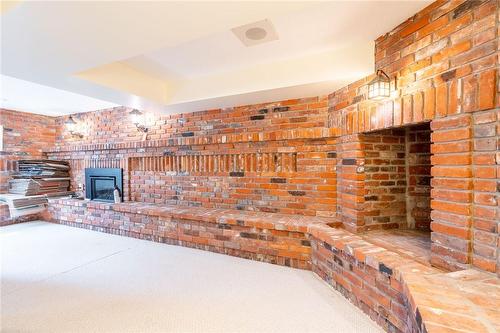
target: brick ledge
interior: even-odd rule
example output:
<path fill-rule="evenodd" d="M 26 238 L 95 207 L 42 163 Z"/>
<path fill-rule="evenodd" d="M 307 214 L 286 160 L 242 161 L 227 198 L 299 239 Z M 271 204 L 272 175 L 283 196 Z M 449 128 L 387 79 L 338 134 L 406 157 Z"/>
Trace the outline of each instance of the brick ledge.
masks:
<path fill-rule="evenodd" d="M 221 134 L 205 136 L 179 137 L 158 140 L 136 141 L 100 144 L 78 144 L 53 147 L 43 150 L 44 153 L 55 153 L 81 151 L 104 150 L 132 149 L 143 148 L 154 148 L 175 146 L 220 144 L 246 142 L 254 142 L 277 141 L 286 140 L 332 138 L 339 136 L 340 129 L 336 128 L 320 127 L 315 128 L 287 130 L 268 132 L 232 134 L 222 135 Z"/>
<path fill-rule="evenodd" d="M 314 224 L 325 225 L 328 227 L 340 225 L 335 218 L 322 217 L 259 212 L 233 210 L 229 209 L 189 207 L 182 206 L 153 204 L 137 202 L 126 202 L 117 204 L 111 203 L 103 203 L 74 199 L 49 199 L 49 204 L 60 204 L 70 206 L 79 206 L 83 207 L 107 210 L 144 215 L 202 221 L 211 223 L 235 225 L 241 225 L 247 227 L 251 227 L 291 231 L 302 232 L 304 233 L 308 231 L 308 225 Z"/>

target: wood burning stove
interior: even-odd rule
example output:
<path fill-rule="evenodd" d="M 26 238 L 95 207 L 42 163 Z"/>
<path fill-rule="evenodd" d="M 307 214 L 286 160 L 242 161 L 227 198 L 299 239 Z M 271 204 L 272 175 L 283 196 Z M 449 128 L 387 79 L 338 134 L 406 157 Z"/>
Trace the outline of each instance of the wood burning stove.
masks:
<path fill-rule="evenodd" d="M 107 202 L 114 202 L 113 192 L 116 186 L 120 193 L 121 198 L 123 201 L 123 185 L 122 168 L 85 168 L 85 197 L 91 200 Z"/>

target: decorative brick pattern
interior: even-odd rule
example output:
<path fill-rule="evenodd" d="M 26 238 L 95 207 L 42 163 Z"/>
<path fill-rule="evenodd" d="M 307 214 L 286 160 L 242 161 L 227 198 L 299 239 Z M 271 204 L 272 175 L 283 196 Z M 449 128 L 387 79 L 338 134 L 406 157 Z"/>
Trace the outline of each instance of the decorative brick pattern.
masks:
<path fill-rule="evenodd" d="M 220 172 L 256 172 L 260 173 L 269 172 L 293 172 L 297 171 L 297 153 L 281 153 L 277 152 L 263 153 L 215 154 L 208 155 L 204 154 L 190 155 L 174 155 L 174 153 L 166 151 L 163 156 L 133 157 L 130 160 L 130 171 L 137 171 L 169 172 L 196 173 L 212 174 Z"/>

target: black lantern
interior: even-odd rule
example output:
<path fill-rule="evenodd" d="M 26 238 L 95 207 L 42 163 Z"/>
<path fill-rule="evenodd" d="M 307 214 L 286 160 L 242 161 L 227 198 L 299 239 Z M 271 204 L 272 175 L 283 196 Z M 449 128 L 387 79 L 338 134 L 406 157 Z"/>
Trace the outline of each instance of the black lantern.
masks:
<path fill-rule="evenodd" d="M 390 79 L 384 71 L 379 69 L 376 74 L 376 76 L 373 80 L 368 83 L 368 98 L 374 100 L 379 100 L 390 97 Z"/>

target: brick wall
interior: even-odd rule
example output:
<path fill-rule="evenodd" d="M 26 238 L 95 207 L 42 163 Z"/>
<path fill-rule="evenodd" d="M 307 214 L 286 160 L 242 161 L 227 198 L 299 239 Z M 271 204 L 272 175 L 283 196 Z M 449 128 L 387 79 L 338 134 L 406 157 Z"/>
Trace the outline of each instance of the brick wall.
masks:
<path fill-rule="evenodd" d="M 136 141 L 143 137 L 127 119 L 129 109 L 117 108 L 76 115 L 75 120 L 88 126 L 83 139 L 72 137 L 65 131 L 63 118 L 58 119 L 56 149 L 49 150 L 48 157 L 69 160 L 72 168 L 73 188 L 84 182 L 84 167 L 122 167 L 125 171 L 125 197 L 133 201 L 172 204 L 211 208 L 222 208 L 305 215 L 336 217 L 336 151 L 335 140 L 326 126 L 328 113 L 326 96 L 301 99 L 176 115 L 148 115 L 149 130 L 147 141 Z"/>
<path fill-rule="evenodd" d="M 406 130 L 384 130 L 371 133 L 364 136 L 365 162 L 365 192 L 364 201 L 365 213 L 364 218 L 365 230 L 397 228 L 403 228 L 407 227 L 406 200 L 407 177 L 406 172 Z"/>
<path fill-rule="evenodd" d="M 498 159 L 493 165 L 492 152 L 495 148 L 493 126 L 486 123 L 496 120 L 484 120 L 486 126 L 477 125 L 480 133 L 476 133 L 474 121 L 483 113 L 498 113 L 499 101 L 499 48 L 498 44 L 499 24 L 499 2 L 491 1 L 436 1 L 375 41 L 375 67 L 382 69 L 397 80 L 397 88 L 389 99 L 379 102 L 366 100 L 366 85 L 373 77 L 364 78 L 329 95 L 329 127 L 340 128 L 343 142 L 351 138 L 363 138 L 363 133 L 431 121 L 434 133 L 431 140 L 433 157 L 431 206 L 432 216 L 433 264 L 450 269 L 460 269 L 472 265 L 491 271 L 497 271 L 498 253 L 498 227 L 492 221 L 498 218 L 498 210 L 494 208 L 498 201 L 491 191 L 498 167 Z M 346 203 L 351 208 L 338 210 L 339 217 L 348 230 L 363 230 L 364 213 L 361 208 L 365 203 L 363 183 L 349 184 L 354 174 L 347 174 L 348 180 L 339 172 L 337 181 L 339 205 Z M 352 165 L 362 165 L 366 163 L 362 140 L 355 139 L 357 148 Z M 488 152 L 490 156 L 476 165 L 473 158 Z M 484 187 L 480 179 L 490 180 L 489 186 Z M 355 177 L 360 180 L 365 176 L 359 172 Z"/>
<path fill-rule="evenodd" d="M 500 122 L 499 118 L 500 110 L 494 110 L 478 113 L 474 113 L 472 118 L 473 128 L 472 176 L 473 180 L 472 235 L 473 240 L 472 257 L 472 261 L 475 266 L 491 271 L 495 271 L 495 267 L 500 274 L 500 268 L 495 260 L 495 256 L 500 257 L 500 250 L 498 235 L 499 229 L 497 224 L 500 220 L 499 210 L 500 176 L 499 170 L 500 164 L 499 126 Z"/>
<path fill-rule="evenodd" d="M 407 187 L 406 191 L 407 197 L 406 203 L 407 207 L 407 221 L 408 227 L 426 231 L 430 231 L 431 217 L 431 155 L 430 151 L 431 135 L 430 125 L 426 123 L 422 125 L 413 126 L 406 128 L 406 151 Z"/>
<path fill-rule="evenodd" d="M 2 158 L 0 160 L 0 193 L 5 193 L 8 189 L 8 181 L 10 173 L 17 169 L 16 161 L 20 159 L 31 158 L 39 158 L 44 155 L 43 151 L 49 147 L 54 146 L 56 129 L 55 122 L 55 118 L 30 113 L 18 112 L 4 109 L 0 109 L 0 124 L 4 126 L 3 144 L 4 150 L 0 153 Z"/>
<path fill-rule="evenodd" d="M 432 220 L 431 228 L 433 230 L 432 263 L 452 269 L 465 268 L 470 261 L 472 212 L 472 196 L 471 151 L 472 147 L 471 132 L 471 114 L 464 114 L 437 120 L 432 122 L 433 133 L 432 138 L 433 143 L 431 151 L 433 153 L 432 160 L 433 167 L 432 172 L 433 177 L 432 184 Z"/>
<path fill-rule="evenodd" d="M 171 115 L 161 115 L 145 112 L 144 122 L 149 129 L 148 136 L 148 141 L 165 140 L 172 144 L 181 138 L 204 138 L 199 143 L 224 143 L 262 141 L 269 141 L 279 139 L 292 139 L 300 137 L 310 137 L 321 136 L 313 129 L 324 128 L 327 121 L 327 105 L 328 101 L 326 97 L 311 97 L 263 104 L 239 106 L 233 108 L 219 109 Z M 72 115 L 85 136 L 81 139 L 73 136 L 65 130 L 64 123 L 66 117 L 59 117 L 58 124 L 56 146 L 64 148 L 70 145 L 95 144 L 103 144 L 142 141 L 142 133 L 138 132 L 130 120 L 128 114 L 132 110 L 122 107 Z"/>
<path fill-rule="evenodd" d="M 383 266 L 386 270 L 376 268 L 369 265 L 362 259 L 342 249 L 327 242 L 311 237 L 312 249 L 312 270 L 354 304 L 361 309 L 388 332 L 419 332 L 415 318 L 411 313 L 410 305 L 404 291 L 402 281 L 389 276 L 386 272 L 393 272 L 390 268 Z"/>
<path fill-rule="evenodd" d="M 76 115 L 75 119 L 84 125 L 84 139 L 71 137 L 63 127 L 64 117 L 57 119 L 55 148 L 48 149 L 48 157 L 71 160 L 75 183 L 82 182 L 83 167 L 119 165 L 126 170 L 126 195 L 132 199 L 150 202 L 180 203 L 193 206 L 229 208 L 337 217 L 346 229 L 357 232 L 366 230 L 366 199 L 372 161 L 366 140 L 368 133 L 430 122 L 433 133 L 431 139 L 427 130 L 406 133 L 407 221 L 419 228 L 426 228 L 432 219 L 433 264 L 450 269 L 461 269 L 472 265 L 490 271 L 498 271 L 498 187 L 498 158 L 499 58 L 499 1 L 436 1 L 375 41 L 375 67 L 383 69 L 398 82 L 390 99 L 378 103 L 366 99 L 366 85 L 374 76 L 361 79 L 325 97 L 317 97 L 175 115 L 148 115 L 146 122 L 150 129 L 147 142 L 126 117 L 129 110 L 123 107 Z M 431 198 L 429 203 L 429 151 L 418 151 L 431 141 L 432 165 Z M 429 218 L 429 206 L 433 209 Z"/>
<path fill-rule="evenodd" d="M 338 219 L 343 225 L 343 227 L 350 231 L 358 231 L 364 224 L 364 207 L 363 203 L 365 174 L 363 171 L 364 160 L 362 158 L 364 155 L 364 145 L 362 137 L 358 135 L 338 137 L 337 146 L 337 213 Z"/>
<path fill-rule="evenodd" d="M 246 143 L 227 146 L 215 145 L 200 147 L 198 152 L 181 152 L 177 149 L 168 149 L 168 155 L 153 160 L 153 166 L 138 166 L 134 164 L 144 162 L 139 157 L 131 166 L 131 200 L 145 202 L 260 211 L 307 215 L 333 216 L 335 209 L 335 175 L 333 171 L 336 161 L 334 154 L 336 148 L 326 140 L 298 140 L 294 142 L 285 141 L 267 142 L 260 144 Z"/>
<path fill-rule="evenodd" d="M 6 193 L 8 190 L 8 181 L 12 172 L 17 171 L 17 160 L 28 158 L 40 158 L 44 156 L 44 150 L 48 147 L 54 146 L 56 129 L 55 122 L 55 118 L 29 113 L 20 112 L 4 109 L 0 109 L 0 125 L 4 126 L 3 135 L 3 151 L 0 152 L 0 193 Z M 37 219 L 39 215 L 29 215 L 21 218 L 11 219 L 7 205 L 0 204 L 0 226 L 15 223 Z"/>

